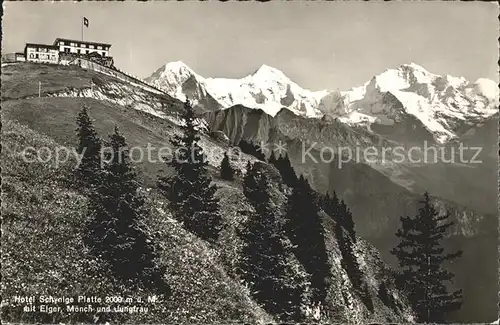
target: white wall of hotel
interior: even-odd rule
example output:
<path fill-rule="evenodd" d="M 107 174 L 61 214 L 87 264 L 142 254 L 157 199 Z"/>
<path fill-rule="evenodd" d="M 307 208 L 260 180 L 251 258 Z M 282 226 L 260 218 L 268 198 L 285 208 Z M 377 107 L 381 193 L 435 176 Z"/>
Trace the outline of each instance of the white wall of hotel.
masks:
<path fill-rule="evenodd" d="M 32 62 L 53 63 L 57 64 L 59 60 L 59 52 L 57 48 L 51 48 L 34 45 L 26 45 L 26 61 Z"/>
<path fill-rule="evenodd" d="M 66 40 L 59 40 L 55 45 L 59 47 L 59 51 L 61 52 L 79 54 L 87 54 L 95 52 L 102 56 L 109 56 L 109 47 L 108 45 L 86 42 L 82 42 Z"/>
<path fill-rule="evenodd" d="M 25 54 L 16 53 L 15 58 L 16 61 L 19 62 L 25 62 L 26 60 L 25 56 L 23 55 Z"/>
<path fill-rule="evenodd" d="M 1 58 L 2 63 L 6 63 L 23 62 L 25 61 L 25 57 L 24 54 L 20 53 L 5 53 L 7 54 L 3 54 Z"/>

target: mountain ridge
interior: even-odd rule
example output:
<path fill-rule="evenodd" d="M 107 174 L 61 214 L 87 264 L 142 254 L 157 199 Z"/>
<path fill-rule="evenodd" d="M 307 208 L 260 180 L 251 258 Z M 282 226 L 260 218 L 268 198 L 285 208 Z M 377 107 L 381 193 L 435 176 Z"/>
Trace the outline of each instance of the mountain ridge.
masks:
<path fill-rule="evenodd" d="M 387 69 L 360 86 L 344 91 L 334 91 L 328 90 L 312 91 L 301 87 L 290 79 L 280 70 L 264 64 L 252 73 L 240 79 L 218 78 L 204 78 L 181 61 L 166 63 L 145 80 L 164 90 L 170 95 L 181 100 L 188 98 L 205 111 L 214 111 L 228 108 L 235 105 L 241 105 L 254 109 L 260 109 L 274 117 L 284 107 L 297 115 L 312 118 L 321 118 L 329 116 L 349 125 L 362 125 L 370 129 L 371 124 L 392 125 L 401 121 L 408 115 L 417 118 L 432 135 L 438 143 L 445 143 L 460 136 L 455 130 L 470 119 L 483 121 L 494 115 L 498 96 L 498 89 L 494 81 L 482 77 L 471 83 L 462 77 L 442 76 L 430 72 L 416 63 L 403 64 L 395 69 Z"/>

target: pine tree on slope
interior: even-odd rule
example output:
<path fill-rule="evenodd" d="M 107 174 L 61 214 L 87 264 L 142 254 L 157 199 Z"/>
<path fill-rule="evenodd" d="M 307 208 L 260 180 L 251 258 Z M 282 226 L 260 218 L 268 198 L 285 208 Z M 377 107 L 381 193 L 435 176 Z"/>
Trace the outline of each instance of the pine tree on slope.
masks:
<path fill-rule="evenodd" d="M 77 154 L 83 155 L 80 165 L 75 169 L 75 176 L 77 183 L 85 188 L 90 187 L 94 187 L 99 184 L 101 176 L 101 141 L 94 127 L 91 119 L 88 113 L 88 107 L 84 105 L 77 118 L 77 129 L 76 129 L 78 140 Z"/>
<path fill-rule="evenodd" d="M 371 310 L 373 307 L 366 283 L 364 283 L 362 273 L 354 251 L 354 248 L 356 244 L 356 237 L 354 229 L 354 224 L 351 212 L 343 200 L 339 202 L 335 192 L 331 198 L 328 193 L 320 199 L 324 211 L 335 221 L 335 233 L 342 257 L 341 264 L 348 276 L 354 288 L 358 293 L 367 307 Z"/>
<path fill-rule="evenodd" d="M 213 242 L 217 239 L 222 228 L 222 219 L 220 213 L 219 201 L 215 196 L 216 186 L 211 184 L 211 180 L 207 168 L 208 164 L 204 156 L 202 148 L 198 145 L 199 137 L 199 132 L 196 128 L 195 113 L 188 100 L 184 106 L 184 112 L 182 118 L 184 123 L 182 136 L 176 135 L 172 142 L 176 150 L 171 160 L 167 161 L 167 165 L 175 170 L 176 174 L 172 177 L 159 177 L 158 182 L 158 187 L 165 195 L 170 203 L 172 211 L 177 219 L 183 223 L 185 228 L 196 234 L 203 239 Z"/>
<path fill-rule="evenodd" d="M 220 168 L 221 176 L 222 179 L 230 181 L 234 180 L 234 171 L 230 163 L 230 160 L 228 154 L 227 156 L 227 152 L 225 152 L 221 164 Z"/>
<path fill-rule="evenodd" d="M 401 242 L 390 252 L 397 257 L 401 270 L 397 280 L 398 285 L 409 294 L 409 298 L 416 313 L 418 322 L 444 322 L 447 314 L 460 308 L 462 301 L 461 290 L 450 292 L 447 286 L 454 279 L 454 274 L 444 268 L 443 263 L 451 261 L 461 256 L 462 252 L 458 251 L 454 253 L 445 253 L 441 243 L 446 233 L 453 223 L 448 221 L 449 215 L 440 216 L 438 212 L 434 207 L 429 196 L 426 192 L 422 201 L 422 206 L 415 217 L 401 217 L 401 228 L 395 233 Z"/>
<path fill-rule="evenodd" d="M 330 216 L 337 216 L 338 214 L 339 202 L 336 193 L 334 192 L 332 197 L 329 196 L 331 195 L 327 192 L 324 196 L 321 196 L 320 201 L 320 205 L 324 212 Z"/>
<path fill-rule="evenodd" d="M 339 219 L 342 226 L 347 232 L 349 235 L 353 243 L 356 244 L 356 237 L 355 226 L 351 212 L 343 200 L 339 203 L 338 210 L 340 219 Z"/>
<path fill-rule="evenodd" d="M 266 158 L 262 150 L 260 150 L 258 146 L 255 145 L 244 140 L 242 140 L 238 143 L 238 147 L 242 150 L 241 151 L 245 153 L 253 156 L 258 159 L 262 161 L 266 161 Z"/>
<path fill-rule="evenodd" d="M 144 220 L 148 214 L 143 197 L 137 193 L 139 187 L 135 173 L 129 161 L 129 154 L 125 140 L 115 127 L 114 133 L 110 136 L 109 147 L 112 151 L 106 151 L 105 161 L 107 162 L 103 173 L 103 181 L 90 196 L 90 209 L 92 216 L 85 239 L 86 243 L 96 255 L 104 258 L 110 265 L 115 276 L 126 283 L 153 290 L 164 296 L 169 295 L 169 289 L 163 278 L 166 268 L 158 265 L 156 249 L 144 229 Z"/>
<path fill-rule="evenodd" d="M 278 317 L 280 321 L 290 321 L 297 322 L 303 320 L 304 316 L 301 308 L 303 301 L 307 276 L 304 272 L 298 275 L 291 259 L 293 255 L 290 243 L 286 240 L 282 226 L 278 219 L 279 215 L 273 205 L 269 191 L 269 182 L 266 176 L 257 172 L 252 166 L 248 166 L 247 173 L 244 180 L 244 194 L 255 209 L 255 213 L 249 216 L 246 222 L 244 230 L 239 234 L 244 242 L 239 263 L 241 277 L 249 283 L 255 299 L 264 306 L 265 310 Z"/>
<path fill-rule="evenodd" d="M 324 305 L 327 293 L 328 283 L 331 276 L 330 267 L 327 254 L 324 233 L 324 229 L 313 191 L 305 178 L 300 176 L 297 183 L 287 201 L 286 213 L 287 223 L 286 227 L 288 236 L 295 247 L 295 255 L 311 276 L 311 286 L 313 289 L 313 298 L 316 302 L 320 302 Z"/>

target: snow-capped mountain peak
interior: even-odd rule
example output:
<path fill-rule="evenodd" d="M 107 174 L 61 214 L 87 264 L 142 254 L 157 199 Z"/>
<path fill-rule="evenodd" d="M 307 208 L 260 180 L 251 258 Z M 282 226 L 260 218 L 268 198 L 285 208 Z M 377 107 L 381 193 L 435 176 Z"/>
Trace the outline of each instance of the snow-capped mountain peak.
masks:
<path fill-rule="evenodd" d="M 196 103 L 202 102 L 205 96 L 211 97 L 218 102 L 217 109 L 223 109 L 239 104 L 251 108 L 261 109 L 268 114 L 274 116 L 284 107 L 299 115 L 311 117 L 321 117 L 321 113 L 317 108 L 320 101 L 327 91 L 313 92 L 303 89 L 293 82 L 280 70 L 264 64 L 252 74 L 240 79 L 218 78 L 205 78 L 197 74 L 183 63 L 179 61 L 169 63 L 155 72 L 147 80 L 171 95 L 181 100 L 185 100 L 186 95 Z M 205 104 L 204 109 L 210 109 Z"/>
<path fill-rule="evenodd" d="M 494 80 L 483 78 L 478 78 L 474 83 L 474 89 L 477 93 L 482 95 L 489 99 L 493 100 L 497 99 L 499 90 L 498 85 L 498 84 L 493 81 Z"/>
<path fill-rule="evenodd" d="M 183 70 L 187 70 L 192 72 L 192 71 L 184 62 L 180 61 L 175 61 L 165 64 L 164 69 L 166 71 L 170 70 L 172 71 L 179 70 L 177 71 Z"/>
<path fill-rule="evenodd" d="M 189 78 L 193 77 L 197 79 L 202 79 L 189 67 L 185 63 L 181 61 L 174 61 L 166 64 L 158 69 L 149 77 L 145 79 L 146 82 L 151 83 L 167 92 L 170 95 L 184 101 L 186 97 L 181 86 L 180 85 L 184 84 Z"/>
<path fill-rule="evenodd" d="M 196 73 L 183 62 L 181 61 L 173 61 L 175 62 L 170 62 L 166 64 L 161 68 L 156 71 L 150 78 L 156 77 L 156 79 L 166 79 L 172 82 L 184 82 L 188 78 L 195 74 L 196 77 Z"/>
<path fill-rule="evenodd" d="M 474 83 L 469 83 L 464 77 L 443 76 L 431 73 L 421 66 L 414 63 L 401 65 L 398 69 L 389 69 L 371 79 L 368 83 L 361 87 L 354 88 L 344 93 L 346 99 L 344 113 L 340 117 L 341 121 L 351 124 L 369 123 L 390 124 L 396 123 L 408 115 L 416 117 L 438 142 L 443 143 L 458 136 L 454 133 L 462 124 L 487 118 L 496 113 L 494 98 L 498 98 L 498 89 L 492 80 L 481 78 Z"/>
<path fill-rule="evenodd" d="M 396 69 L 388 69 L 382 73 L 373 77 L 372 81 L 375 87 L 383 92 L 397 89 L 399 90 L 408 88 L 415 84 L 423 84 L 430 83 L 438 76 L 429 72 L 421 66 L 414 63 L 410 63 L 408 64 L 404 64 Z"/>
<path fill-rule="evenodd" d="M 267 65 L 263 64 L 256 72 L 251 75 L 254 79 L 259 78 L 278 81 L 279 80 L 288 82 L 292 81 L 281 71 L 277 69 Z"/>

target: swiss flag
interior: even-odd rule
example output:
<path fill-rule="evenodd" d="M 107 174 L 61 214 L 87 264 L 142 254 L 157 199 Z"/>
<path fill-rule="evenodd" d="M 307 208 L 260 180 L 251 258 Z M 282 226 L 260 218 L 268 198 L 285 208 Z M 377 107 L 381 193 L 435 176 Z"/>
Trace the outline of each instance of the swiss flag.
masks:
<path fill-rule="evenodd" d="M 85 17 L 83 17 L 83 22 L 84 26 L 89 27 L 89 20 Z"/>

